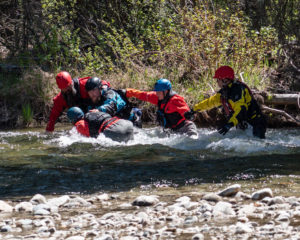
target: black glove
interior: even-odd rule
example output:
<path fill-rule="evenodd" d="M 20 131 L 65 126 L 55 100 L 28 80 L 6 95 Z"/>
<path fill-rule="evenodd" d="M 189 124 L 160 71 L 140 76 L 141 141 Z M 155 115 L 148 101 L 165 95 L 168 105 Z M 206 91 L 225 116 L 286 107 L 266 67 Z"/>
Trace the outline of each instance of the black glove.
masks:
<path fill-rule="evenodd" d="M 125 89 L 122 89 L 118 90 L 119 92 L 120 93 L 125 97 L 126 97 L 127 90 Z"/>
<path fill-rule="evenodd" d="M 192 108 L 191 110 L 185 113 L 184 115 L 186 119 L 191 120 L 193 121 L 195 118 L 194 114 L 196 113 Z"/>
<path fill-rule="evenodd" d="M 226 124 L 220 128 L 218 128 L 218 132 L 223 135 L 225 135 L 230 129 L 231 128 L 234 126 L 233 123 L 228 123 Z"/>

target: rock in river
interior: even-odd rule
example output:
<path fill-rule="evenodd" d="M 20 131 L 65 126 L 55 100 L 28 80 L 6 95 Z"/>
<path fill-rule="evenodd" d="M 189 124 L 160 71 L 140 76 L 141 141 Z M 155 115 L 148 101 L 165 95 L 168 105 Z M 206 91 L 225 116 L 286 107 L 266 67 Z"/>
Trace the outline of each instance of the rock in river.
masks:
<path fill-rule="evenodd" d="M 5 202 L 1 200 L 0 201 L 0 212 L 7 213 L 11 213 L 13 211 L 13 207 L 8 204 Z"/>
<path fill-rule="evenodd" d="M 241 187 L 241 185 L 239 184 L 234 184 L 219 192 L 218 195 L 224 197 L 234 196 L 236 193 L 240 191 Z"/>
<path fill-rule="evenodd" d="M 155 196 L 151 196 L 143 195 L 138 197 L 133 201 L 132 205 L 137 206 L 150 206 L 158 203 L 159 201 L 157 197 Z"/>
<path fill-rule="evenodd" d="M 269 188 L 265 188 L 263 189 L 262 189 L 253 193 L 251 197 L 252 200 L 260 200 L 266 197 L 273 197 L 273 193 L 271 189 Z"/>

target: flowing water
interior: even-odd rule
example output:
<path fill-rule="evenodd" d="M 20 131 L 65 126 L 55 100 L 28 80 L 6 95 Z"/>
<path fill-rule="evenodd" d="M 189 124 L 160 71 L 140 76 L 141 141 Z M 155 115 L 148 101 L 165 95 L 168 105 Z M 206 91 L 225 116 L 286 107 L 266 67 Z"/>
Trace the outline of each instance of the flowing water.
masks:
<path fill-rule="evenodd" d="M 224 137 L 218 134 L 215 130 L 205 129 L 199 129 L 199 135 L 197 139 L 192 139 L 184 136 L 176 135 L 168 136 L 158 128 L 135 129 L 134 140 L 127 143 L 118 143 L 101 136 L 96 139 L 82 137 L 72 130 L 66 130 L 62 129 L 50 135 L 45 134 L 42 129 L 33 129 L 20 131 L 0 132 L 0 198 L 15 196 L 28 196 L 36 193 L 53 194 L 78 193 L 91 193 L 99 191 L 121 192 L 133 189 L 154 189 L 163 186 L 188 189 L 192 187 L 193 190 L 203 187 L 208 188 L 214 183 L 227 184 L 238 182 L 252 187 L 263 186 L 271 186 L 273 190 L 299 196 L 300 184 L 300 129 L 292 129 L 268 130 L 266 140 L 253 139 L 251 129 L 245 131 L 237 130 L 232 130 Z"/>

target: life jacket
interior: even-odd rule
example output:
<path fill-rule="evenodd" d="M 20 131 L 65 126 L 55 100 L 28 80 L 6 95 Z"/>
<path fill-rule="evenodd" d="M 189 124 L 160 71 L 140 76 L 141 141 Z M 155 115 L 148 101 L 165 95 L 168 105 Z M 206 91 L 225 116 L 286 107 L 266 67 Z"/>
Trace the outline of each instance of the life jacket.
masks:
<path fill-rule="evenodd" d="M 78 105 L 80 102 L 80 98 L 81 98 L 79 82 L 78 78 L 74 78 L 76 79 L 72 79 L 73 83 L 73 91 L 69 92 L 71 91 L 66 92 L 62 92 L 62 94 L 68 106 L 70 107 Z"/>
<path fill-rule="evenodd" d="M 183 98 L 175 93 L 177 92 L 170 91 L 166 97 L 162 100 L 158 102 L 157 120 L 160 125 L 164 128 L 170 128 L 174 130 L 176 130 L 180 128 L 184 123 L 186 119 L 184 115 L 184 113 L 190 111 L 189 107 L 185 104 L 186 105 L 182 107 L 187 109 L 182 113 L 178 111 L 176 111 L 177 107 L 178 106 L 173 106 L 170 101 L 172 98 L 176 97 Z M 171 113 L 167 113 L 166 110 L 170 108 L 174 108 L 175 109 Z M 182 99 L 183 101 L 184 103 L 184 99 Z"/>
<path fill-rule="evenodd" d="M 225 113 L 227 117 L 231 117 L 231 116 L 234 112 L 233 108 L 229 102 L 229 99 L 233 100 L 232 94 L 233 95 L 234 94 L 232 91 L 232 87 L 234 86 L 229 87 L 227 86 L 219 91 L 219 92 L 221 95 L 221 102 Z M 247 89 L 251 97 L 251 101 L 248 110 L 248 116 L 244 116 L 245 120 L 253 113 L 261 113 L 259 106 L 256 101 L 250 88 L 244 83 L 238 80 L 235 81 L 231 83 L 234 84 L 238 84 L 240 88 L 244 88 Z"/>
<path fill-rule="evenodd" d="M 102 112 L 97 112 L 90 112 L 86 114 L 85 115 L 84 120 L 88 122 L 90 136 L 95 138 L 102 132 L 109 127 L 114 123 L 119 120 L 117 117 L 113 117 L 113 119 L 109 114 Z"/>

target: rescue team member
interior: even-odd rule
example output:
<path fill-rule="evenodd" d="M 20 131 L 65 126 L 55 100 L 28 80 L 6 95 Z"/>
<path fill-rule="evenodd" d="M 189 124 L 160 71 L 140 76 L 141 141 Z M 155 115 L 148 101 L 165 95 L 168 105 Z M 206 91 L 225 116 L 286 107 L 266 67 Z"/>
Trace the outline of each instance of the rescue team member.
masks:
<path fill-rule="evenodd" d="M 130 88 L 126 89 L 126 97 L 130 98 L 134 97 L 140 100 L 149 102 L 153 104 L 158 106 L 157 119 L 160 125 L 165 129 L 170 129 L 177 133 L 184 133 L 190 136 L 198 136 L 196 127 L 194 123 L 186 119 L 185 114 L 191 110 L 186 103 L 183 97 L 180 96 L 173 91 L 172 90 L 172 86 L 170 81 L 166 79 L 159 79 L 156 83 L 154 87 L 154 91 L 146 92 L 133 89 Z"/>
<path fill-rule="evenodd" d="M 122 90 L 116 90 L 112 89 L 107 85 L 102 84 L 99 78 L 95 77 L 87 80 L 85 87 L 86 90 L 94 105 L 90 107 L 106 113 L 112 116 L 116 116 L 120 118 L 132 121 L 134 125 L 138 127 L 142 127 L 142 123 L 141 118 L 142 113 L 140 109 L 132 107 Z"/>
<path fill-rule="evenodd" d="M 87 92 L 85 89 L 86 82 L 91 77 L 77 78 L 72 79 L 70 73 L 63 71 L 58 73 L 56 77 L 56 81 L 57 85 L 62 91 L 54 97 L 53 100 L 54 103 L 52 108 L 47 126 L 46 131 L 50 132 L 54 131 L 54 128 L 56 121 L 63 111 L 64 109 L 69 108 L 73 106 L 78 106 L 82 108 L 86 112 L 88 106 L 92 103 Z M 107 85 L 111 85 L 107 82 L 103 80 L 102 84 Z"/>
<path fill-rule="evenodd" d="M 78 132 L 83 135 L 87 137 L 92 137 L 97 138 L 100 133 L 102 133 L 107 137 L 111 138 L 115 141 L 127 141 L 133 138 L 133 126 L 132 122 L 122 119 L 117 118 L 119 117 L 112 117 L 108 114 L 97 110 L 93 110 L 89 112 L 84 115 L 83 111 L 77 107 L 73 107 L 68 110 L 67 115 L 69 119 L 75 126 Z"/>
<path fill-rule="evenodd" d="M 214 77 L 217 79 L 218 86 L 221 88 L 218 93 L 203 101 L 195 105 L 193 108 L 194 111 L 202 111 L 210 109 L 216 107 L 223 106 L 224 112 L 229 120 L 225 125 L 218 129 L 219 133 L 224 135 L 234 126 L 243 129 L 247 128 L 247 123 L 253 126 L 253 135 L 260 138 L 265 138 L 266 126 L 266 121 L 256 100 L 255 100 L 251 91 L 247 85 L 235 79 L 234 71 L 231 67 L 227 66 L 222 66 L 216 70 Z"/>

